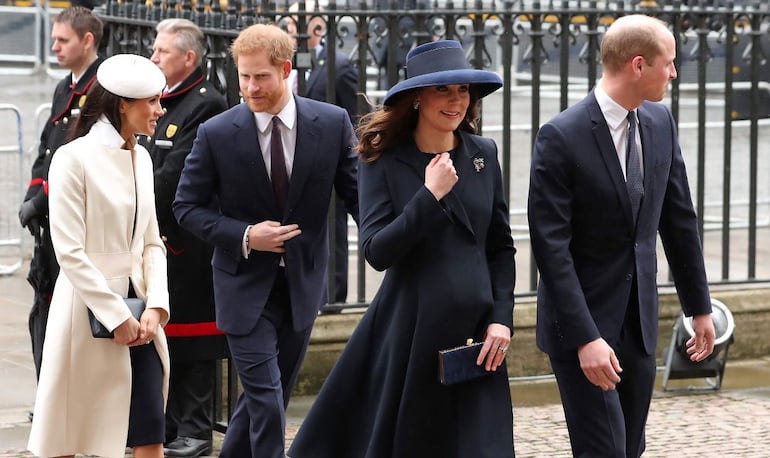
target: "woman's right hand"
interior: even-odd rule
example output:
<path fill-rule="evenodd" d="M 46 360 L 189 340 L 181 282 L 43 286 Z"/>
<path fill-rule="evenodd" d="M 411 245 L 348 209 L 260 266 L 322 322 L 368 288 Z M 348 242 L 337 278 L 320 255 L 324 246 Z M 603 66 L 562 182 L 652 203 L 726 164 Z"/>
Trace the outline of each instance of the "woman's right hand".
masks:
<path fill-rule="evenodd" d="M 128 345 L 132 346 L 145 343 L 138 341 L 140 327 L 140 323 L 132 316 L 119 325 L 113 332 L 114 335 L 113 342 L 120 345 Z"/>
<path fill-rule="evenodd" d="M 458 177 L 449 153 L 442 153 L 435 156 L 426 167 L 425 172 L 425 186 L 434 196 L 437 200 L 441 200 L 445 195 L 449 193 L 458 180 Z"/>

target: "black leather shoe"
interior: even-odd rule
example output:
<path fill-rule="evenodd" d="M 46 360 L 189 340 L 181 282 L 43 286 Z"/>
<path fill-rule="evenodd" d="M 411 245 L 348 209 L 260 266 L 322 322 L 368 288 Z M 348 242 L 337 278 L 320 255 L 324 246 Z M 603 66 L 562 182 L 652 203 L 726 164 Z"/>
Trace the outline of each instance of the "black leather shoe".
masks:
<path fill-rule="evenodd" d="M 168 457 L 197 457 L 211 454 L 212 450 L 212 441 L 187 437 L 178 437 L 165 446 L 164 447 L 164 455 Z"/>

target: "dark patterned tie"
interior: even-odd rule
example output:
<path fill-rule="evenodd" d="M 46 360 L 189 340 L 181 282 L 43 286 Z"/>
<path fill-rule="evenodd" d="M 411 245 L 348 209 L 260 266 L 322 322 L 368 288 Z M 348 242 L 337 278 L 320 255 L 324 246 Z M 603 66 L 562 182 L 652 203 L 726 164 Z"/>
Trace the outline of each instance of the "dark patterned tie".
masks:
<path fill-rule="evenodd" d="M 628 122 L 628 130 L 626 158 L 626 183 L 631 205 L 633 218 L 635 224 L 637 218 L 639 209 L 644 193 L 642 172 L 640 159 L 635 139 L 636 135 L 636 116 L 634 111 L 630 111 L 627 116 Z"/>
<path fill-rule="evenodd" d="M 283 217 L 288 193 L 288 177 L 281 138 L 280 118 L 275 115 L 272 119 L 271 144 L 271 180 L 279 212 Z"/>

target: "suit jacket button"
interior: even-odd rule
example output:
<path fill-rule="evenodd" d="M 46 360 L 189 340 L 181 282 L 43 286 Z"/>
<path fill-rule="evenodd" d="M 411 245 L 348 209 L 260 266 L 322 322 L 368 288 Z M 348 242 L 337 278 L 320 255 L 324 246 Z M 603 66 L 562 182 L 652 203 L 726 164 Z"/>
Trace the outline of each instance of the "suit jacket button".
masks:
<path fill-rule="evenodd" d="M 626 276 L 626 280 L 628 281 L 632 280 L 632 275 L 631 273 L 627 273 Z"/>

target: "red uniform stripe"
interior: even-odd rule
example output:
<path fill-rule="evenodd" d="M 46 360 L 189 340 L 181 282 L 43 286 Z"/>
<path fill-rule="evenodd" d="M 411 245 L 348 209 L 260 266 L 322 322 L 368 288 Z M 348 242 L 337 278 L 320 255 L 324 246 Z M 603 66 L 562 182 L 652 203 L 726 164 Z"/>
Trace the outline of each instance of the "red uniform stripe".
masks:
<path fill-rule="evenodd" d="M 164 331 L 167 337 L 193 337 L 204 336 L 221 335 L 225 333 L 217 328 L 215 322 L 201 322 L 199 323 L 169 323 L 164 327 Z"/>

